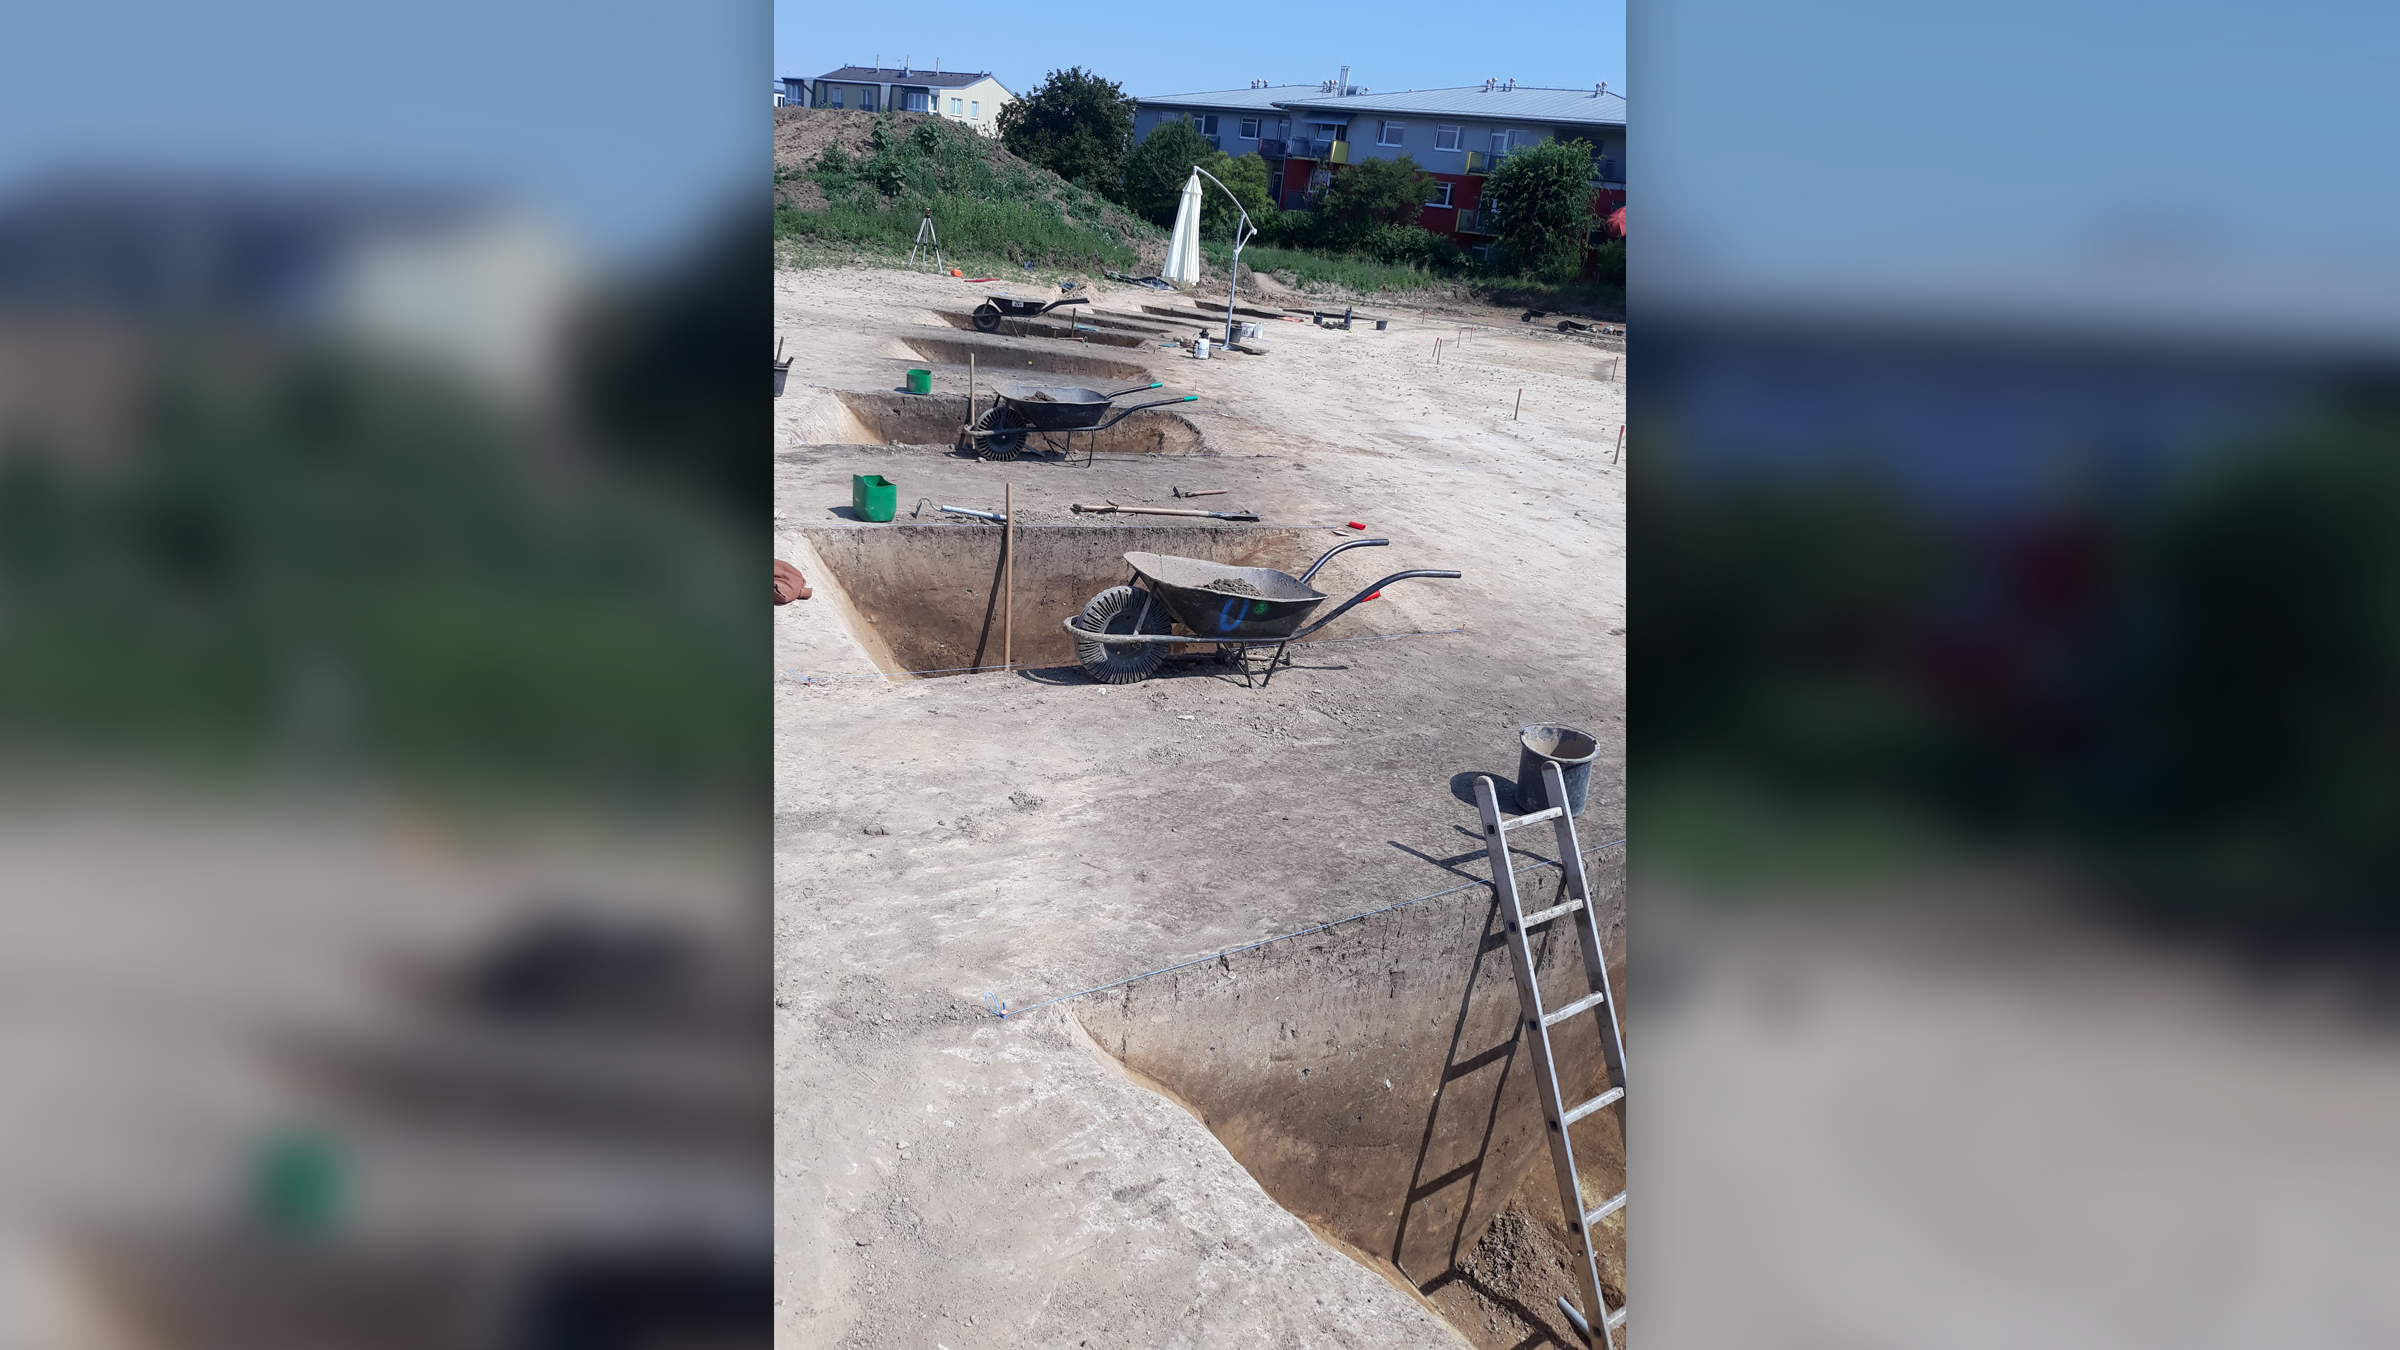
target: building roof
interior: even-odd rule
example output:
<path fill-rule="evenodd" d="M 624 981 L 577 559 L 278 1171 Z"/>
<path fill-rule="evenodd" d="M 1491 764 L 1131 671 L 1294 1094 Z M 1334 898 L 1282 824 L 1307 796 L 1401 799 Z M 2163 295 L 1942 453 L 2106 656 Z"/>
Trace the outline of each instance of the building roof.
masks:
<path fill-rule="evenodd" d="M 1284 102 L 1322 92 L 1322 86 L 1310 84 L 1137 97 L 1138 108 L 1178 108 L 1235 109 L 1273 111 Z"/>
<path fill-rule="evenodd" d="M 926 87 L 962 88 L 993 77 L 987 72 L 935 72 L 923 69 L 873 68 L 846 66 L 816 77 L 820 80 L 861 83 L 895 83 Z"/>
<path fill-rule="evenodd" d="M 1596 95 L 1593 89 L 1556 89 L 1496 86 L 1488 90 L 1479 85 L 1457 88 L 1341 96 L 1319 93 L 1314 87 L 1278 101 L 1280 106 L 1304 113 L 1351 112 L 1460 118 L 1509 123 L 1625 126 L 1627 100 L 1614 92 Z"/>

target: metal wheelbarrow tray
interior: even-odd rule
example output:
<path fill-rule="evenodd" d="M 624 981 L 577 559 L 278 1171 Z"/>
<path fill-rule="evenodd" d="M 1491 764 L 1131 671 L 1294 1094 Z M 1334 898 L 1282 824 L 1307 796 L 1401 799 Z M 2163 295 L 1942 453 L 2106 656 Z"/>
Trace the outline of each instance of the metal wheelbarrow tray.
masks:
<path fill-rule="evenodd" d="M 1143 552 L 1125 553 L 1135 581 L 1100 593 L 1063 625 L 1076 640 L 1079 664 L 1094 678 L 1109 684 L 1144 680 L 1164 662 L 1169 645 L 1210 644 L 1239 664 L 1247 684 L 1253 682 L 1247 651 L 1256 645 L 1275 648 L 1256 684 L 1263 686 L 1278 664 L 1288 664 L 1285 647 L 1318 631 L 1366 599 L 1398 581 L 1417 578 L 1458 579 L 1458 570 L 1416 569 L 1394 573 L 1367 586 L 1311 624 L 1308 618 L 1329 597 L 1311 588 L 1308 581 L 1336 555 L 1350 548 L 1388 546 L 1387 539 L 1360 539 L 1337 544 L 1297 578 L 1270 568 L 1237 567 L 1200 559 Z M 1175 623 L 1188 631 L 1172 632 Z"/>
<path fill-rule="evenodd" d="M 977 330 L 988 333 L 996 332 L 1004 319 L 1030 319 L 1039 317 L 1058 307 L 1089 304 L 1090 296 L 1076 296 L 1053 300 L 1027 299 L 1001 295 L 987 298 L 972 311 L 971 318 Z"/>
<path fill-rule="evenodd" d="M 1098 433 L 1137 411 L 1197 400 L 1197 395 L 1179 396 L 1117 408 L 1112 400 L 1128 394 L 1161 388 L 1159 381 L 1107 393 L 1080 387 L 1035 386 L 1009 383 L 996 384 L 992 405 L 967 428 L 965 436 L 985 459 L 1013 460 L 1030 432 L 1069 436 L 1078 431 Z"/>

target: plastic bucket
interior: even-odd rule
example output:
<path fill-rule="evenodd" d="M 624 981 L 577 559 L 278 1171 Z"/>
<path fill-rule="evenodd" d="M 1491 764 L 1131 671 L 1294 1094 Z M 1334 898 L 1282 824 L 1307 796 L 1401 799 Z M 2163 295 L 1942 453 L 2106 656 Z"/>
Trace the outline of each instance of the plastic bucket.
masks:
<path fill-rule="evenodd" d="M 774 396 L 780 398 L 784 391 L 791 362 L 790 358 L 774 362 Z"/>
<path fill-rule="evenodd" d="M 859 517 L 872 522 L 890 522 L 896 513 L 897 490 L 895 483 L 881 475 L 853 475 L 853 510 Z"/>
<path fill-rule="evenodd" d="M 1517 776 L 1517 792 L 1520 811 L 1528 813 L 1547 809 L 1554 803 L 1548 802 L 1544 785 L 1543 764 L 1558 763 L 1562 774 L 1570 815 L 1581 814 L 1587 802 L 1592 762 L 1599 752 L 1596 738 L 1578 729 L 1561 725 L 1527 725 L 1520 730 L 1521 752 Z"/>
<path fill-rule="evenodd" d="M 1238 325 L 1239 336 L 1245 340 L 1258 338 L 1260 334 L 1260 329 L 1258 324 L 1254 322 L 1243 322 Z"/>
<path fill-rule="evenodd" d="M 1210 349 L 1210 339 L 1205 336 L 1198 337 L 1195 353 L 1197 359 L 1205 360 L 1209 359 Z"/>
<path fill-rule="evenodd" d="M 912 369 L 907 372 L 907 388 L 910 393 L 920 395 L 931 394 L 931 373 L 929 369 Z"/>

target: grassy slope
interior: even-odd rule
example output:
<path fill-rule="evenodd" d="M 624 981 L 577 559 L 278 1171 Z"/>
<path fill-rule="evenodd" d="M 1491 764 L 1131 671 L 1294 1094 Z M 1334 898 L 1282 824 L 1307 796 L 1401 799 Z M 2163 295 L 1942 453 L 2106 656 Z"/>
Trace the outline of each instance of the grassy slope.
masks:
<path fill-rule="evenodd" d="M 786 108 L 778 116 L 776 232 L 779 260 L 787 265 L 881 257 L 896 261 L 910 251 L 925 208 L 932 208 L 944 256 L 985 271 L 1030 262 L 1049 269 L 1132 270 L 1164 256 L 1165 232 L 1095 195 L 1014 157 L 999 142 L 925 114 L 877 114 Z M 828 145 L 841 147 L 831 162 L 823 156 Z"/>

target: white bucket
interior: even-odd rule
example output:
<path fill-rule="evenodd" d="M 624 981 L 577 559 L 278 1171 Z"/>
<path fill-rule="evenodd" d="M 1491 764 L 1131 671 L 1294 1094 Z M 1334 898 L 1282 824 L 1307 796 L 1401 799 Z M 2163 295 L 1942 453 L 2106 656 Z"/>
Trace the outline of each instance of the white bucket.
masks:
<path fill-rule="evenodd" d="M 1196 358 L 1203 360 L 1209 359 L 1210 347 L 1210 340 L 1205 335 L 1197 338 L 1196 353 Z"/>
<path fill-rule="evenodd" d="M 1260 336 L 1260 326 L 1254 322 L 1243 322 L 1238 325 L 1239 335 L 1244 339 L 1254 339 Z"/>

